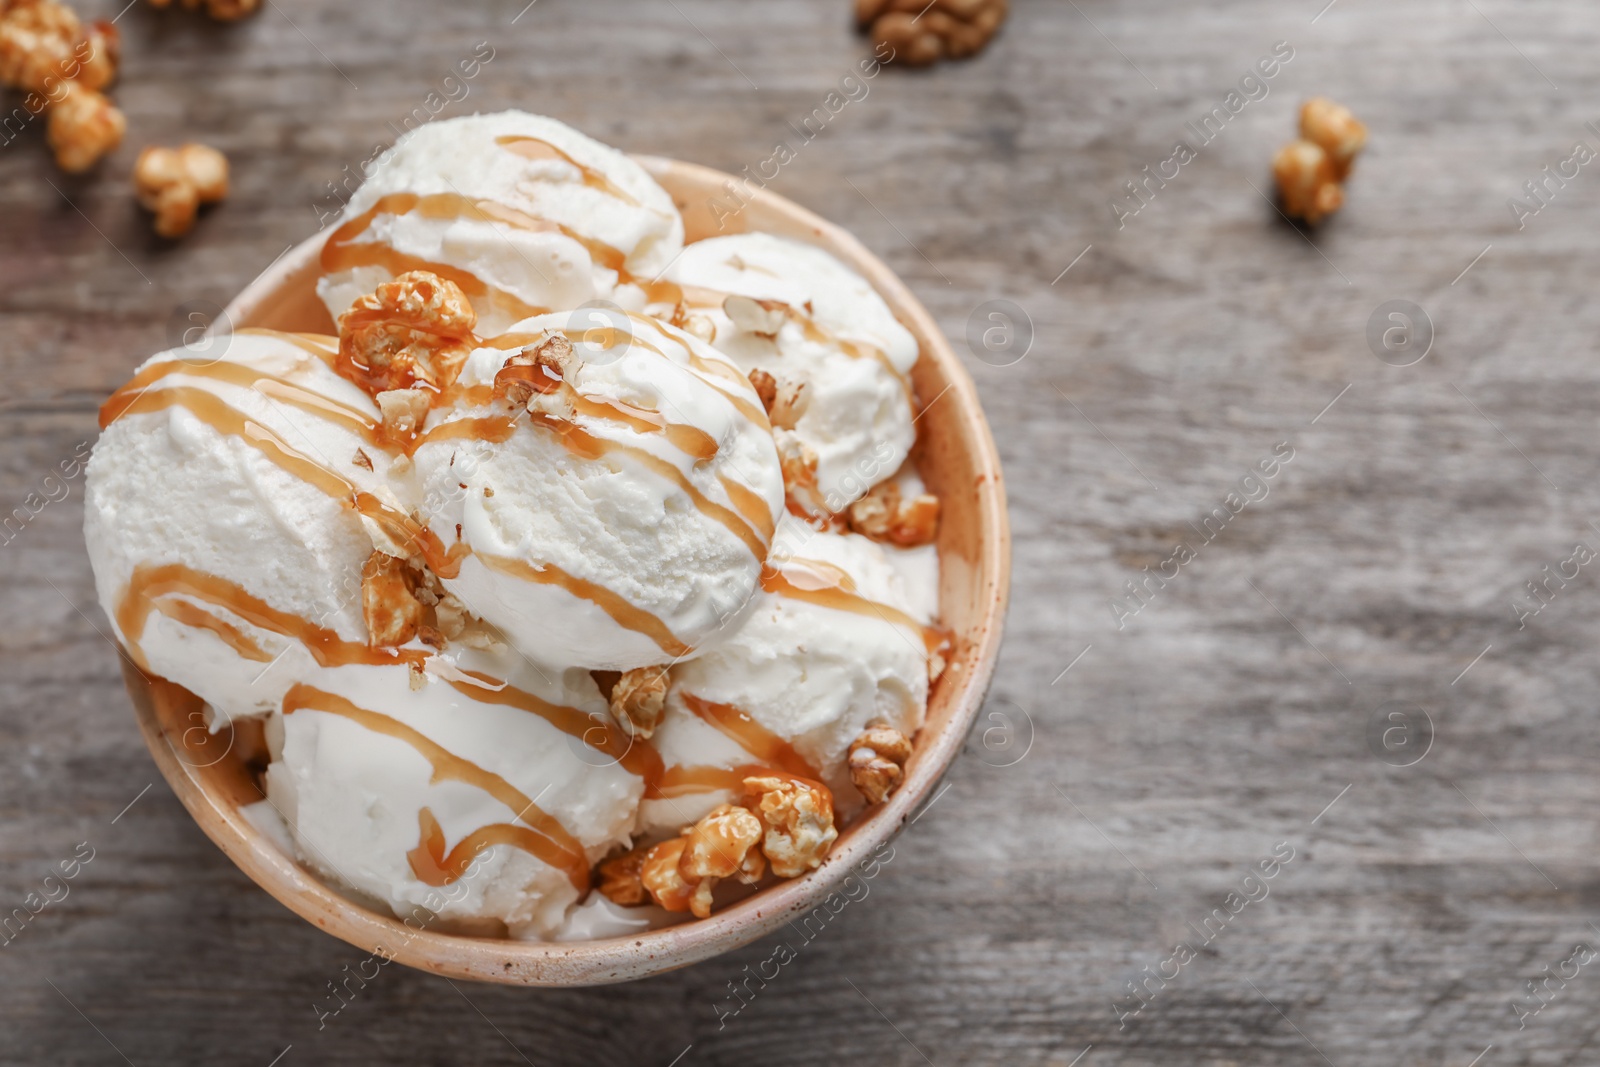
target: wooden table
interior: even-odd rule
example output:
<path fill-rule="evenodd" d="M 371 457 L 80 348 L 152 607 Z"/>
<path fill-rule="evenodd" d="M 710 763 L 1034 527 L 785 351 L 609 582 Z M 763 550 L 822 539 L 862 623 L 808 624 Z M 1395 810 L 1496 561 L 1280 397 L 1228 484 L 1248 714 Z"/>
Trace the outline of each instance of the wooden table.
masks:
<path fill-rule="evenodd" d="M 848 226 L 903 274 L 955 339 L 998 325 L 991 300 L 1014 304 L 1011 344 L 970 358 L 1008 469 L 1018 577 L 992 713 L 864 900 L 846 911 L 734 1015 L 729 985 L 775 953 L 777 939 L 671 976 L 622 987 L 556 992 L 464 986 L 389 968 L 319 1032 L 314 1006 L 363 954 L 312 929 L 253 887 L 194 827 L 156 775 L 135 730 L 81 545 L 81 477 L 50 476 L 95 438 L 97 405 L 133 367 L 316 227 L 329 192 L 484 40 L 495 56 L 442 115 L 522 105 L 620 146 L 736 170 L 766 159 L 866 55 L 842 0 L 435 4 L 280 0 L 231 28 L 137 4 L 122 14 L 127 142 L 94 176 L 69 180 L 51 168 L 37 127 L 0 148 L 0 505 L 42 509 L 5 540 L 0 697 L 0 907 L 17 907 L 57 863 L 93 851 L 61 898 L 0 949 L 0 1062 L 23 1064 L 310 1063 L 1308 1065 L 1592 1064 L 1598 1061 L 1600 865 L 1596 853 L 1600 597 L 1583 555 L 1600 548 L 1598 302 L 1600 174 L 1590 165 L 1532 202 L 1521 188 L 1585 144 L 1598 150 L 1600 15 L 1587 5 L 1489 0 L 1218 2 L 1019 0 L 1001 39 L 974 63 L 877 75 L 806 144 L 772 187 Z M 1373 130 L 1340 216 L 1312 235 L 1283 223 L 1265 197 L 1267 162 L 1308 94 L 1347 102 Z M 126 179 L 140 145 L 187 139 L 218 145 L 234 163 L 234 195 L 176 246 L 152 238 Z M 1294 54 L 1196 155 L 1119 225 L 1111 205 L 1282 41 Z M 1425 309 L 1432 348 L 1408 367 L 1428 330 L 1413 310 L 1411 349 L 1373 346 L 1396 299 Z M 1240 482 L 1279 449 L 1274 477 Z M 84 14 L 112 16 L 122 4 L 84 0 Z"/>

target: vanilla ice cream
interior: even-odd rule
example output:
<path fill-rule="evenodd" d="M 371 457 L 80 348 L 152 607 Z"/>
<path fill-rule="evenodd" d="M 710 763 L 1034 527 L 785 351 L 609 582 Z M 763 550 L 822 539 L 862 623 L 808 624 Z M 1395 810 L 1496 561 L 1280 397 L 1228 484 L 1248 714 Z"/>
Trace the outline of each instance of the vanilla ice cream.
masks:
<path fill-rule="evenodd" d="M 555 120 L 515 111 L 432 122 L 409 132 L 373 164 L 370 178 L 355 193 L 324 248 L 319 294 L 335 319 L 360 295 L 408 270 L 429 270 L 460 284 L 478 313 L 478 333 L 490 337 L 531 314 L 572 309 L 597 298 L 636 308 L 643 306 L 646 288 L 683 248 L 683 223 L 670 197 L 635 161 Z"/>
<path fill-rule="evenodd" d="M 823 249 L 767 234 L 756 233 L 706 239 L 688 246 L 668 271 L 668 278 L 682 287 L 689 309 L 710 319 L 714 329 L 713 343 L 747 372 L 765 371 L 779 388 L 802 386 L 790 426 L 780 426 L 780 440 L 788 432 L 816 459 L 815 504 L 836 513 L 901 467 L 915 439 L 910 372 L 919 354 L 916 342 L 868 282 Z"/>
<path fill-rule="evenodd" d="M 867 282 L 823 250 L 758 233 L 688 244 L 672 199 L 634 161 L 551 120 L 512 111 L 421 126 L 382 158 L 324 248 L 318 293 L 341 324 L 341 337 L 241 330 L 210 360 L 184 348 L 155 355 L 107 403 L 87 474 L 85 533 L 100 602 L 130 660 L 203 699 L 213 731 L 248 716 L 264 720 L 269 762 L 251 820 L 351 897 L 403 917 L 431 911 L 443 930 L 564 941 L 632 932 L 685 911 L 708 915 L 719 882 L 793 876 L 818 865 L 837 836 L 832 822 L 882 800 L 899 781 L 928 702 L 930 663 L 940 659 L 937 549 L 890 547 L 932 538 L 938 508 L 904 460 L 916 439 L 911 371 L 919 346 Z M 702 815 L 737 833 L 744 852 L 731 862 L 696 836 Z M 917 500 L 916 525 L 896 512 L 900 498 Z"/>
<path fill-rule="evenodd" d="M 890 558 L 891 550 L 858 535 L 817 531 L 791 516 L 780 524 L 763 589 L 742 625 L 726 640 L 700 656 L 672 667 L 665 719 L 652 740 L 666 766 L 661 798 L 644 801 L 641 825 L 664 831 L 693 821 L 717 804 L 737 799 L 739 774 L 727 770 L 762 764 L 823 782 L 832 790 L 836 807 L 848 813 L 861 803 L 844 764 L 850 744 L 870 722 L 883 721 L 910 738 L 922 723 L 928 695 L 928 650 L 938 639 Z"/>
<path fill-rule="evenodd" d="M 100 600 L 120 642 L 146 671 L 179 682 L 209 703 L 221 720 L 271 711 L 297 675 L 315 664 L 313 647 L 332 663 L 365 652 L 367 635 L 360 604 L 360 569 L 373 550 L 367 524 L 417 530 L 385 478 L 392 459 L 374 443 L 380 433 L 380 415 L 370 396 L 329 369 L 337 340 L 248 331 L 229 338 L 219 359 L 201 361 L 182 348 L 154 356 L 101 409 L 103 431 L 87 467 L 85 534 Z"/>
<path fill-rule="evenodd" d="M 549 937 L 561 927 L 568 908 L 586 894 L 591 866 L 615 846 L 627 843 L 644 785 L 634 762 L 589 746 L 602 735 L 607 706 L 585 671 L 541 673 L 511 657 L 465 651 L 458 672 L 415 688 L 405 667 L 352 666 L 316 671 L 289 690 L 281 709 L 268 722 L 267 796 L 286 821 L 301 853 L 311 865 L 404 916 L 430 901 L 446 901 L 435 912 L 444 923 L 477 932 Z M 504 924 L 505 930 L 484 929 L 485 920 Z"/>
<path fill-rule="evenodd" d="M 622 670 L 687 657 L 739 614 L 751 599 L 783 501 L 783 478 L 761 403 L 740 371 L 705 343 L 654 319 L 612 311 L 589 325 L 583 315 L 548 315 L 520 322 L 501 342 L 529 346 L 555 335 L 575 341 L 559 390 L 535 396 L 524 413 L 489 392 L 512 351 L 488 346 L 469 357 L 457 386 L 467 395 L 485 398 L 440 411 L 429 423 L 415 461 L 425 497 L 451 503 L 424 516 L 435 534 L 470 550 L 446 586 L 523 652 L 540 663 Z M 514 413 L 503 433 L 455 435 L 453 425 L 505 419 Z"/>

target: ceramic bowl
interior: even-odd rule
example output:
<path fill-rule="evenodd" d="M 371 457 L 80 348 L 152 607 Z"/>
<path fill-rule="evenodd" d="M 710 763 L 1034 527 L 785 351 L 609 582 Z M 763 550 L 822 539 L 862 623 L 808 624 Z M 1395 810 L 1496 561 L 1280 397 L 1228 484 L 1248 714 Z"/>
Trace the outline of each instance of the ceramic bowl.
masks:
<path fill-rule="evenodd" d="M 391 915 L 364 908 L 327 886 L 240 812 L 262 796 L 255 785 L 261 750 L 236 731 L 210 736 L 200 726 L 196 700 L 183 690 L 124 669 L 143 735 L 164 777 L 204 832 L 253 880 L 290 909 L 329 933 L 367 951 L 379 950 L 404 964 L 452 978 L 541 986 L 588 985 L 636 979 L 701 961 L 759 939 L 813 908 L 900 830 L 931 794 L 962 746 L 977 715 L 996 662 L 1009 586 L 1009 532 L 1000 463 L 973 384 L 931 316 L 898 278 L 851 235 L 782 197 L 759 190 L 741 212 L 717 224 L 711 202 L 724 199 L 729 175 L 703 167 L 654 157 L 639 160 L 673 196 L 683 214 L 689 240 L 750 229 L 771 232 L 822 246 L 867 278 L 921 344 L 913 382 L 925 408 L 920 420 L 920 474 L 943 502 L 939 537 L 941 622 L 955 635 L 953 661 L 936 686 L 904 781 L 887 803 L 872 809 L 844 830 L 824 865 L 803 877 L 777 883 L 704 919 L 621 938 L 581 942 L 537 943 L 410 929 Z M 230 327 L 330 333 L 334 328 L 314 290 L 324 232 L 296 246 L 250 284 L 225 310 Z"/>

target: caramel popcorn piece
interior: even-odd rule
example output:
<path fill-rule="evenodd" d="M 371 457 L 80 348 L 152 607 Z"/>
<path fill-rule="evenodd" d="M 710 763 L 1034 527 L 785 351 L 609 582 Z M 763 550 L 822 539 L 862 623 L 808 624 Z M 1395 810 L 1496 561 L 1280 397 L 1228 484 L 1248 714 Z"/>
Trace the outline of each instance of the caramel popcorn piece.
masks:
<path fill-rule="evenodd" d="M 707 918 L 711 912 L 714 888 L 720 880 L 732 877 L 744 884 L 755 884 L 765 871 L 765 858 L 755 847 L 763 835 L 762 821 L 746 808 L 724 803 L 707 814 L 684 834 L 685 845 L 679 859 L 679 873 L 685 883 L 695 885 L 688 902 L 690 910 L 697 918 Z"/>
<path fill-rule="evenodd" d="M 668 685 L 668 670 L 661 665 L 633 669 L 622 673 L 613 688 L 610 697 L 610 709 L 614 718 L 632 737 L 647 740 L 652 737 L 662 717 Z"/>
<path fill-rule="evenodd" d="M 121 42 L 120 33 L 113 23 L 98 19 L 88 27 L 75 50 L 75 55 L 81 58 L 81 63 L 74 79 L 87 88 L 98 91 L 103 90 L 114 80 L 120 61 Z"/>
<path fill-rule="evenodd" d="M 155 146 L 144 149 L 135 164 L 133 178 L 139 203 L 155 214 L 154 229 L 158 235 L 171 239 L 181 237 L 192 228 L 201 204 L 217 202 L 225 198 L 228 192 L 228 167 L 226 159 L 220 152 L 207 146 L 190 143 L 175 149 Z"/>
<path fill-rule="evenodd" d="M 451 383 L 469 352 L 476 313 L 457 284 L 427 271 L 412 271 L 379 286 L 374 292 L 360 297 L 339 319 L 340 347 L 336 368 L 340 374 L 374 394 L 419 385 L 437 388 Z"/>
<path fill-rule="evenodd" d="M 597 887 L 600 893 L 618 905 L 629 907 L 643 905 L 649 897 L 642 881 L 641 872 L 650 848 L 636 848 L 601 863 L 598 868 L 599 879 Z"/>
<path fill-rule="evenodd" d="M 369 645 L 373 647 L 397 647 L 417 636 L 419 627 L 423 624 L 423 606 L 416 594 L 416 581 L 403 560 L 375 550 L 364 566 L 362 574 L 362 600 L 363 616 L 369 632 Z"/>
<path fill-rule="evenodd" d="M 761 368 L 756 368 L 749 372 L 748 377 L 769 416 L 776 400 L 778 388 L 777 381 L 772 374 Z"/>
<path fill-rule="evenodd" d="M 757 368 L 750 371 L 748 376 L 774 428 L 793 429 L 804 411 L 808 400 L 806 383 L 779 379 L 764 369 Z"/>
<path fill-rule="evenodd" d="M 1279 150 L 1273 161 L 1273 170 L 1284 213 L 1314 225 L 1339 208 L 1343 202 L 1342 188 L 1335 177 L 1332 163 L 1325 150 L 1314 142 L 1300 140 L 1290 143 Z"/>
<path fill-rule="evenodd" d="M 774 431 L 774 439 L 779 455 L 785 487 L 790 497 L 794 497 L 798 491 L 813 489 L 816 485 L 818 457 L 793 431 L 780 428 Z"/>
<path fill-rule="evenodd" d="M 768 776 L 753 776 L 744 779 L 746 803 L 759 817 L 765 829 L 762 847 L 774 873 L 781 877 L 795 877 L 819 866 L 839 834 L 835 828 L 831 795 L 819 784 L 797 779 Z"/>
<path fill-rule="evenodd" d="M 875 45 L 892 49 L 889 61 L 901 62 L 909 66 L 927 66 L 943 58 L 962 59 L 982 51 L 1009 13 L 1006 0 L 856 0 L 857 25 L 871 33 Z"/>
<path fill-rule="evenodd" d="M 1367 142 L 1367 129 L 1347 108 L 1323 97 L 1316 97 L 1305 102 L 1300 112 L 1300 135 L 1303 140 L 1311 142 L 1322 148 L 1330 160 L 1334 181 L 1343 182 L 1352 168 L 1355 158 Z"/>
<path fill-rule="evenodd" d="M 187 11 L 197 11 L 203 6 L 210 17 L 219 21 L 236 21 L 253 13 L 260 7 L 260 0 L 181 0 L 181 6 Z M 172 5 L 172 0 L 150 0 L 151 6 L 160 9 L 166 9 Z"/>
<path fill-rule="evenodd" d="M 909 547 L 931 543 L 937 536 L 940 505 L 937 496 L 925 493 L 909 498 L 902 496 L 899 485 L 892 479 L 875 487 L 849 506 L 848 520 L 851 530 L 879 541 Z"/>
<path fill-rule="evenodd" d="M 536 396 L 552 393 L 559 389 L 567 373 L 577 362 L 572 344 L 564 334 L 553 334 L 538 344 L 527 347 L 508 358 L 494 378 L 493 393 L 518 408 L 528 407 Z"/>
<path fill-rule="evenodd" d="M 81 22 L 73 11 L 55 0 L 14 0 L 0 6 L 0 83 L 10 87 L 56 97 L 51 83 L 54 78 L 72 79 L 74 47 L 82 38 Z"/>
<path fill-rule="evenodd" d="M 103 94 L 71 81 L 62 84 L 62 96 L 50 106 L 47 128 L 47 140 L 61 169 L 69 173 L 80 173 L 87 170 L 120 144 L 126 128 L 126 118 Z"/>
<path fill-rule="evenodd" d="M 870 804 L 882 803 L 898 786 L 904 777 L 904 767 L 912 752 L 911 742 L 900 732 L 884 722 L 875 722 L 867 727 L 851 744 L 848 755 L 848 764 L 851 780 Z"/>
<path fill-rule="evenodd" d="M 687 837 L 680 836 L 653 846 L 646 851 L 640 870 L 641 885 L 657 905 L 670 912 L 689 912 L 696 886 L 684 878 L 680 872 L 680 861 L 687 844 Z"/>
<path fill-rule="evenodd" d="M 121 39 L 112 24 L 98 21 L 86 29 L 70 9 L 54 0 L 12 0 L 0 3 L 0 83 L 29 92 L 28 110 L 34 115 L 48 107 L 47 138 L 59 166 L 70 173 L 86 171 L 120 143 L 126 128 L 125 116 L 100 92 L 114 78 Z"/>

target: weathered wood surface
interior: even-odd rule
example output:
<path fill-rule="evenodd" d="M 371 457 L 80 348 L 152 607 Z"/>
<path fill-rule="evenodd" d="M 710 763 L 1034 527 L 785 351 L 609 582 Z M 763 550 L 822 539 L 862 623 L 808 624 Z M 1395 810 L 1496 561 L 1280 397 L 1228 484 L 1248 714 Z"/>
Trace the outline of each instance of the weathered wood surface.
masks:
<path fill-rule="evenodd" d="M 781 172 L 773 187 L 851 228 L 898 268 L 957 339 L 984 300 L 1023 307 L 1035 333 L 1028 355 L 970 360 L 1007 466 L 1016 538 L 1016 594 L 993 700 L 1032 748 L 991 721 L 871 887 L 734 1017 L 727 984 L 775 953 L 777 941 L 631 987 L 553 992 L 462 986 L 392 967 L 319 1032 L 314 1007 L 362 954 L 316 932 L 255 889 L 196 830 L 156 775 L 136 733 L 81 549 L 81 478 L 4 545 L 0 751 L 0 909 L 15 906 L 84 841 L 95 851 L 61 900 L 0 949 L 0 1062 L 24 1064 L 369 1063 L 709 1064 L 1453 1065 L 1595 1064 L 1600 971 L 1563 962 L 1596 931 L 1600 602 L 1587 567 L 1520 629 L 1513 602 L 1580 544 L 1600 549 L 1596 274 L 1600 179 L 1586 167 L 1519 231 L 1506 200 L 1595 132 L 1600 13 L 1580 4 L 1342 0 L 1315 18 L 1324 1 L 1020 0 L 1001 39 L 979 61 L 924 73 L 884 72 Z M 219 304 L 317 223 L 315 204 L 483 39 L 496 55 L 447 114 L 517 105 L 553 114 L 617 145 L 735 170 L 764 159 L 868 51 L 849 29 L 846 1 L 613 3 L 367 4 L 282 0 L 233 28 L 135 6 L 122 16 L 128 143 L 94 177 L 68 181 L 48 166 L 39 129 L 0 147 L 0 503 L 19 506 L 95 431 L 95 406 L 197 301 Z M 1317 92 L 1348 102 L 1373 128 L 1344 212 L 1309 243 L 1255 192 L 1301 98 Z M 234 196 L 175 248 L 153 240 L 125 185 L 139 144 L 191 138 L 221 146 L 234 162 Z M 1282 39 L 1295 57 L 1140 213 L 1118 230 L 1107 204 Z M 1370 315 L 1391 298 L 1422 304 L 1438 333 L 1428 357 L 1403 369 L 1376 360 L 1364 336 Z M 1427 710 L 1437 737 L 1415 766 L 1387 766 L 1368 745 L 1368 719 L 1391 700 Z M 1210 544 L 1192 530 L 1281 441 L 1295 455 Z M 1202 949 L 1197 928 L 1281 841 L 1295 856 Z M 1186 539 L 1197 554 L 1120 631 L 1110 602 Z M 1176 976 L 1119 1030 L 1129 982 L 1162 968 Z M 1533 1016 L 1526 982 L 1565 969 Z M 1199 956 L 1165 964 L 1181 940 Z"/>

